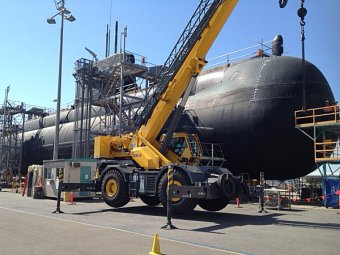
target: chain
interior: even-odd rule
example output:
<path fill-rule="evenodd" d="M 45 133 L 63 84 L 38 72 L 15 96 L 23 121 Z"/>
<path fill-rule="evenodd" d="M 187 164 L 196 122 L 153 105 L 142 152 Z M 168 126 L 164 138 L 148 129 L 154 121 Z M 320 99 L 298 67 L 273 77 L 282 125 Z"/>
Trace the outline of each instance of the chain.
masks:
<path fill-rule="evenodd" d="M 300 18 L 301 33 L 301 37 L 302 55 L 302 109 L 305 110 L 306 108 L 306 76 L 305 57 L 305 27 L 306 23 L 305 23 L 304 19 L 307 14 L 307 10 L 308 9 L 304 8 L 304 0 L 301 0 L 301 6 L 298 11 L 297 13 Z"/>

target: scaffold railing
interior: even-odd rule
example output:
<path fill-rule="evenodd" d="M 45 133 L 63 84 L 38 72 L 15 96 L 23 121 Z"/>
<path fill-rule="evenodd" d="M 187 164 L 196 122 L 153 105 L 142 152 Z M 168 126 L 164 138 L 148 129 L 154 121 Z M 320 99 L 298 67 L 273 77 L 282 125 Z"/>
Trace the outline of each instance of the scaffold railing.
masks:
<path fill-rule="evenodd" d="M 329 161 L 336 162 L 340 162 L 340 154 L 339 141 L 325 140 L 321 142 L 317 142 L 314 144 L 315 150 L 315 162 L 331 162 Z"/>
<path fill-rule="evenodd" d="M 203 155 L 200 158 L 201 162 L 200 160 L 201 165 L 210 166 L 219 166 L 221 167 L 225 161 L 225 159 L 223 153 L 222 148 L 220 143 L 201 143 L 202 151 Z"/>
<path fill-rule="evenodd" d="M 323 125 L 340 123 L 339 113 L 340 111 L 340 107 L 339 103 L 334 105 L 329 105 L 322 107 L 295 111 L 295 126 L 298 127 L 308 127 L 316 125 Z"/>

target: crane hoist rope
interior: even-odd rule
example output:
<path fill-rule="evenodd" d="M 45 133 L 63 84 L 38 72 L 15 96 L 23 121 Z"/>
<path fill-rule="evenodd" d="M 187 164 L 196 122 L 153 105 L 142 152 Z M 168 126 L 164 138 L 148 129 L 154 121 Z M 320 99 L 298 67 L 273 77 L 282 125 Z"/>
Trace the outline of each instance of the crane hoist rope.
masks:
<path fill-rule="evenodd" d="M 302 60 L 302 109 L 305 110 L 306 108 L 306 73 L 305 54 L 305 29 L 304 31 L 305 24 L 306 24 L 304 19 L 307 14 L 307 10 L 308 9 L 304 8 L 304 0 L 301 0 L 301 7 L 299 8 L 297 13 L 300 18 L 301 34 L 301 40 Z"/>

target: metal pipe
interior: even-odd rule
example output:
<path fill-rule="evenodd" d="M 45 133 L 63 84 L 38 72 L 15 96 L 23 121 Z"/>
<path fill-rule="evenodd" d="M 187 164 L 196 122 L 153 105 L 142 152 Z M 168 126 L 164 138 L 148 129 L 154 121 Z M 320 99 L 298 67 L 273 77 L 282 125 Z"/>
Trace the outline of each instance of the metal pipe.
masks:
<path fill-rule="evenodd" d="M 108 32 L 109 28 L 107 27 L 109 26 L 107 23 L 106 37 L 105 53 L 105 57 L 108 57 Z"/>
<path fill-rule="evenodd" d="M 121 67 L 120 86 L 120 99 L 119 106 L 120 104 L 119 111 L 119 128 L 118 132 L 120 136 L 122 133 L 122 124 L 123 106 L 123 90 L 124 80 L 124 76 L 123 71 L 124 73 L 125 55 L 125 43 L 127 35 L 127 27 L 125 27 L 124 30 L 123 34 L 122 32 L 123 40 L 123 50 L 121 56 Z"/>
<path fill-rule="evenodd" d="M 114 49 L 114 53 L 117 54 L 117 48 L 118 44 L 117 46 L 118 42 L 118 21 L 116 21 L 115 24 L 115 42 Z"/>

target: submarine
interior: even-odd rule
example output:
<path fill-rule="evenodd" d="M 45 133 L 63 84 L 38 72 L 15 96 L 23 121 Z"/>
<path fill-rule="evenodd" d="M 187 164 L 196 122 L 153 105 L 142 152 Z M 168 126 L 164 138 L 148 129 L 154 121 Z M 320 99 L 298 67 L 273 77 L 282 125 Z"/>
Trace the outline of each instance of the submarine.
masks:
<path fill-rule="evenodd" d="M 248 173 L 251 178 L 258 178 L 260 172 L 264 172 L 266 179 L 286 180 L 303 176 L 315 170 L 313 141 L 295 128 L 294 111 L 302 108 L 302 96 L 303 78 L 300 58 L 285 56 L 281 56 L 282 50 L 271 55 L 264 54 L 237 62 L 204 71 L 198 77 L 197 82 L 187 102 L 177 130 L 197 134 L 202 142 L 209 142 L 220 143 L 225 160 L 224 164 L 233 174 Z M 29 120 L 25 124 L 25 128 L 22 159 L 23 170 L 32 164 L 41 164 L 43 160 L 52 159 L 54 134 L 55 114 L 41 118 Z M 326 79 L 320 70 L 310 62 L 306 61 L 305 66 L 306 73 L 305 82 L 306 108 L 323 107 L 325 100 L 334 101 L 334 96 Z M 59 158 L 71 158 L 72 154 L 74 119 L 74 110 L 61 112 Z M 97 109 L 92 114 L 100 114 L 106 109 Z"/>
<path fill-rule="evenodd" d="M 225 166 L 234 173 L 247 173 L 254 178 L 258 178 L 260 172 L 264 172 L 267 179 L 274 179 L 281 180 L 297 178 L 308 174 L 316 169 L 316 165 L 314 161 L 314 142 L 295 127 L 294 111 L 302 109 L 302 84 L 301 59 L 287 56 L 275 56 L 252 59 L 226 67 L 222 67 L 205 73 L 201 75 L 194 95 L 190 97 L 186 105 L 186 111 L 180 125 L 185 131 L 198 134 L 201 141 L 221 143 L 224 156 L 226 160 Z M 326 100 L 334 102 L 334 96 L 328 83 L 324 76 L 316 66 L 306 60 L 306 109 L 323 106 Z"/>

